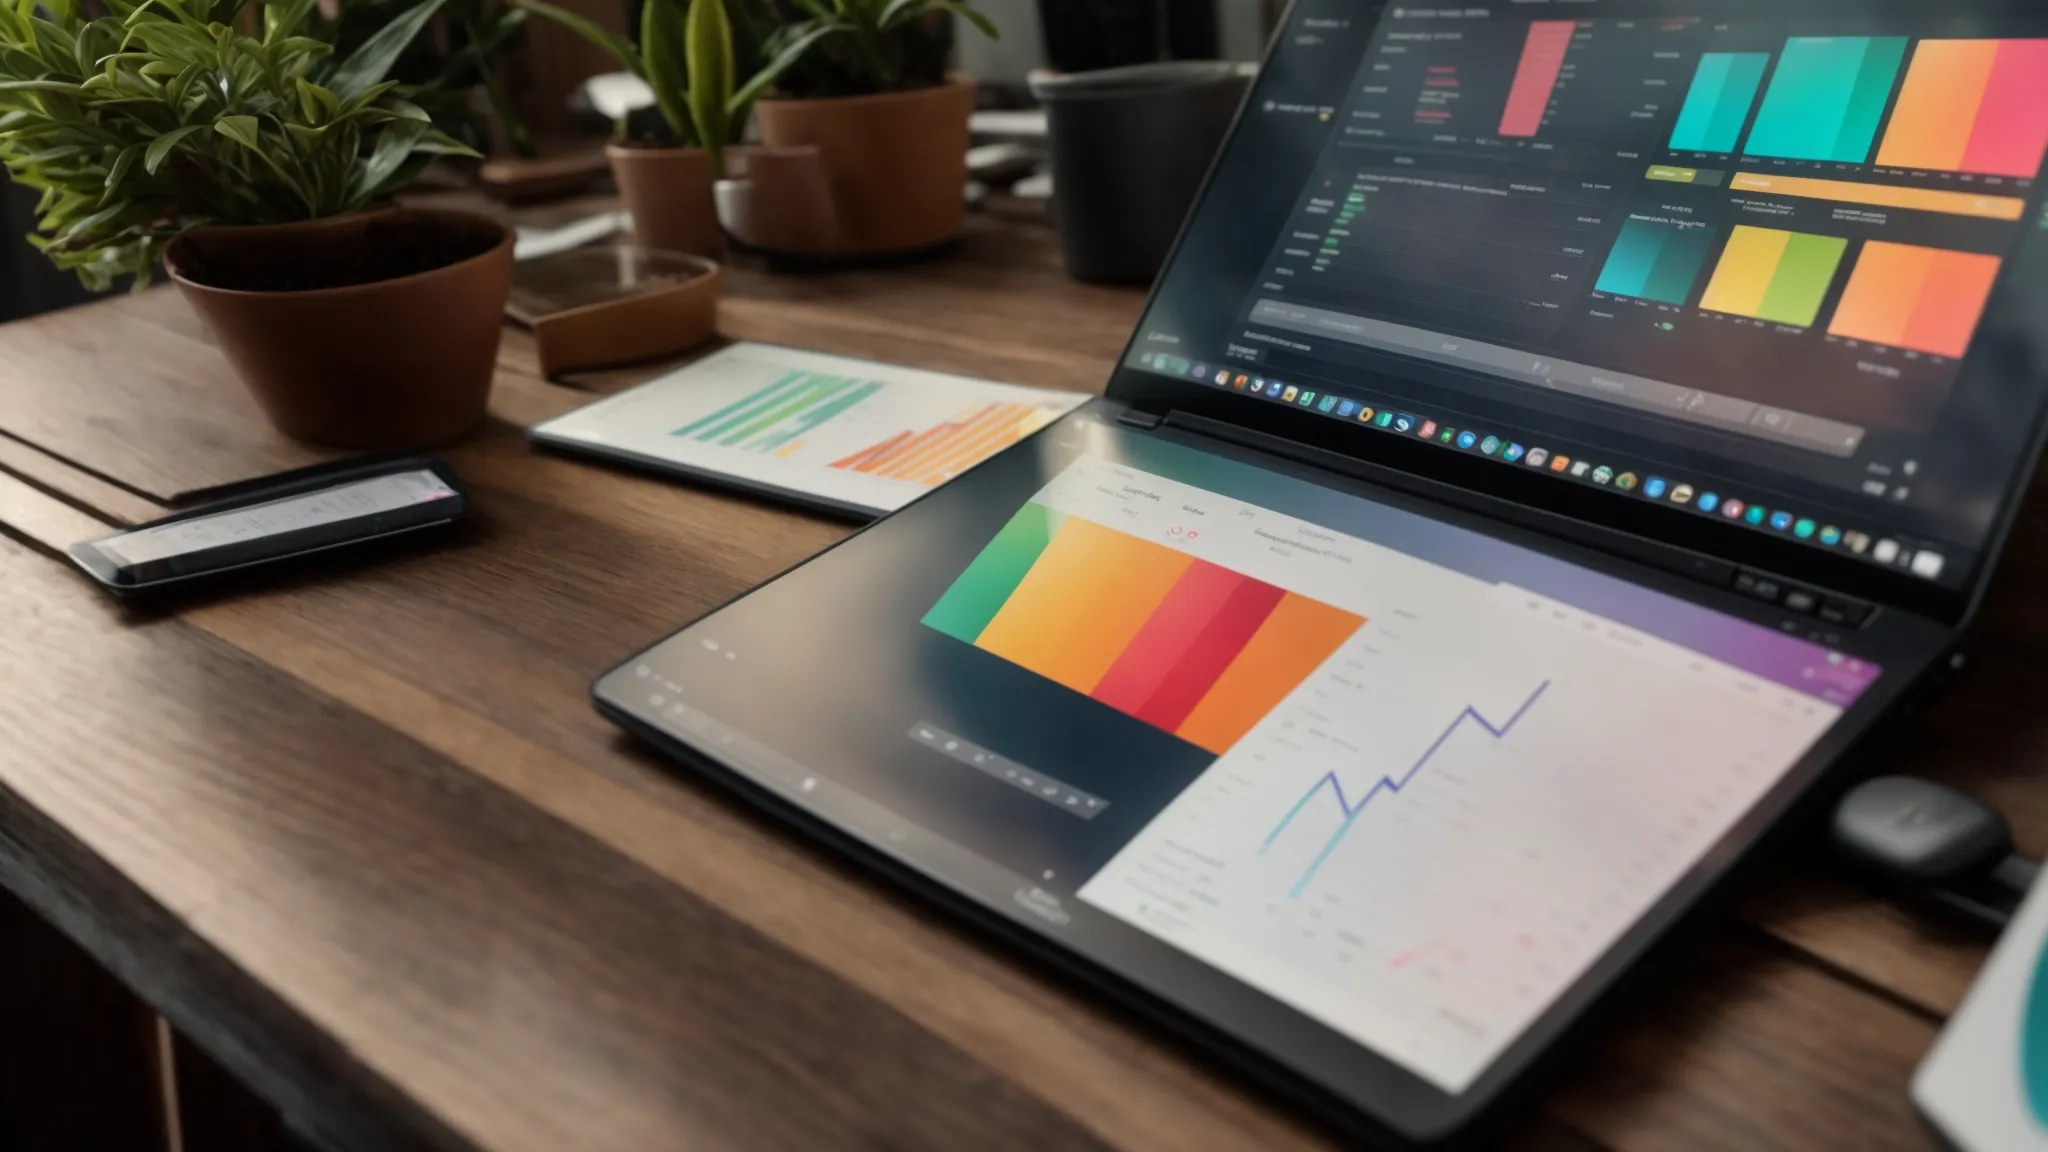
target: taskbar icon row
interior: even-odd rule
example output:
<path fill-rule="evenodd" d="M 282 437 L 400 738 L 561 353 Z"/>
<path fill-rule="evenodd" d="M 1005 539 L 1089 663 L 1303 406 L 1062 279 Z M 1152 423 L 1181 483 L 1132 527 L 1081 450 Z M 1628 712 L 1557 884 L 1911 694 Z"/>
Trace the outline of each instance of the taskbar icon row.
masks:
<path fill-rule="evenodd" d="M 1939 578 L 1946 559 L 1939 551 L 1914 548 L 1787 510 L 1775 509 L 1698 484 L 1616 467 L 1473 429 L 1462 429 L 1422 415 L 1385 408 L 1261 376 L 1154 353 L 1140 360 L 1145 367 L 1400 435 L 1412 436 L 1448 447 L 1642 498 L 1830 549 L 1834 549 L 1926 579 Z"/>

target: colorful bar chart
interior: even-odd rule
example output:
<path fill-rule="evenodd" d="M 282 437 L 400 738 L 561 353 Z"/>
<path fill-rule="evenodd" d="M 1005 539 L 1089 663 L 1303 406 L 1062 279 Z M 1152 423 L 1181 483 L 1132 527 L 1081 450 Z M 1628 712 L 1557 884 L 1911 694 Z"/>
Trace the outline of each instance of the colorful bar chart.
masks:
<path fill-rule="evenodd" d="M 1700 308 L 1804 327 L 1813 325 L 1847 246 L 1846 239 L 1741 225 L 1732 231 L 1700 303 Z"/>
<path fill-rule="evenodd" d="M 1875 162 L 1893 167 L 2031 178 L 2038 173 L 2048 146 L 2048 39 L 2000 40 L 1922 40 L 1917 46 Z"/>
<path fill-rule="evenodd" d="M 1555 88 L 1577 26 L 1575 21 L 1538 20 L 1532 23 L 1528 32 L 1498 130 L 1500 136 L 1529 137 L 1537 134 Z"/>
<path fill-rule="evenodd" d="M 1863 246 L 1828 331 L 1831 335 L 1955 358 L 1964 356 L 1988 299 L 2002 261 L 1996 256 L 1868 240 Z"/>
<path fill-rule="evenodd" d="M 1787 40 L 1744 149 L 1746 155 L 1799 160 L 1863 163 L 1868 156 L 1907 46 L 1906 37 L 1796 37 Z"/>
<path fill-rule="evenodd" d="M 795 442 L 807 432 L 835 418 L 886 386 L 880 382 L 792 370 L 769 386 L 674 431 L 671 435 L 762 454 L 773 454 Z"/>
<path fill-rule="evenodd" d="M 1034 405 L 992 402 L 959 414 L 936 426 L 922 431 L 904 431 L 830 463 L 829 467 L 932 485 L 940 484 L 1048 423 L 1056 415 Z"/>
<path fill-rule="evenodd" d="M 1031 503 L 1010 520 L 924 616 L 924 625 L 1038 674 L 1221 756 L 1363 625 L 1364 618 L 1147 540 Z"/>
<path fill-rule="evenodd" d="M 1734 152 L 1769 59 L 1769 53 L 1709 53 L 1703 53 L 1670 137 L 1669 148 L 1683 151 Z"/>
<path fill-rule="evenodd" d="M 1657 218 L 1632 214 L 1626 221 L 1603 266 L 1595 287 L 1597 291 L 1647 299 L 1674 305 L 1684 305 L 1715 238 L 1714 228 L 1698 222 Z"/>

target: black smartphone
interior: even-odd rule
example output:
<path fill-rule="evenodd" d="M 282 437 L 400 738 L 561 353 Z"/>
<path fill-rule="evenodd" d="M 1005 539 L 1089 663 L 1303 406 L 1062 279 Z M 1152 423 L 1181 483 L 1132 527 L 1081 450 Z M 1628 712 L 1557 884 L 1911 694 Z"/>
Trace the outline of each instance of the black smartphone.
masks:
<path fill-rule="evenodd" d="M 166 591 L 230 572 L 452 524 L 467 515 L 467 497 L 446 465 L 431 457 L 414 457 L 345 468 L 235 497 L 70 547 L 69 556 L 107 589 L 123 595 Z"/>

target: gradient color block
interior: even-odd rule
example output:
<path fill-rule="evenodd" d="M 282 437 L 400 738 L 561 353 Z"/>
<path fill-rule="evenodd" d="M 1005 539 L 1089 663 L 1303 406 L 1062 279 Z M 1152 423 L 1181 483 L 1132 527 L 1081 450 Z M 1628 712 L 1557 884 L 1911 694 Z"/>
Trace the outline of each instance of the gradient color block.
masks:
<path fill-rule="evenodd" d="M 1362 618 L 1145 539 L 1028 503 L 992 539 L 923 617 L 924 624 L 1220 755 L 1365 623 Z"/>
<path fill-rule="evenodd" d="M 1733 152 L 1769 61 L 1769 53 L 1704 53 L 1701 58 L 1669 140 L 1670 149 L 1688 151 Z"/>
<path fill-rule="evenodd" d="M 1866 241 L 1827 331 L 1832 335 L 1956 358 L 1964 356 L 2002 264 L 1999 257 L 1878 241 Z"/>
<path fill-rule="evenodd" d="M 1802 160 L 1860 163 L 1866 161 L 1907 45 L 1906 37 L 1795 37 L 1787 40 L 1744 150 L 1747 155 Z"/>
<path fill-rule="evenodd" d="M 933 428 L 919 432 L 903 431 L 830 463 L 830 467 L 930 485 L 942 483 L 1039 429 L 1052 419 L 1052 413 L 1030 404 L 992 403 L 957 414 Z"/>
<path fill-rule="evenodd" d="M 1689 295 L 1716 233 L 1710 227 L 1631 216 L 1624 224 L 1596 282 L 1596 291 L 1649 299 L 1681 306 Z"/>
<path fill-rule="evenodd" d="M 1532 137 L 1539 129 L 1576 29 L 1576 21 L 1538 21 L 1531 24 L 1498 129 L 1499 136 Z"/>
<path fill-rule="evenodd" d="M 1207 695 L 1175 731 L 1183 739 L 1221 755 L 1274 708 L 1364 623 L 1361 617 L 1290 592 L 1281 599 L 1256 635 L 1230 664 Z"/>
<path fill-rule="evenodd" d="M 1071 516 L 1064 521 L 1041 556 L 975 642 L 978 647 L 1085 695 L 1093 689 L 1191 564 L 1189 555 Z"/>
<path fill-rule="evenodd" d="M 2048 39 L 2023 40 L 1924 40 L 1917 46 L 1875 162 L 1885 166 L 2030 178 L 2038 172 L 2048 145 Z"/>
<path fill-rule="evenodd" d="M 1701 308 L 1804 327 L 1813 325 L 1848 243 L 1845 239 L 1746 226 L 1735 226 L 1700 303 Z"/>

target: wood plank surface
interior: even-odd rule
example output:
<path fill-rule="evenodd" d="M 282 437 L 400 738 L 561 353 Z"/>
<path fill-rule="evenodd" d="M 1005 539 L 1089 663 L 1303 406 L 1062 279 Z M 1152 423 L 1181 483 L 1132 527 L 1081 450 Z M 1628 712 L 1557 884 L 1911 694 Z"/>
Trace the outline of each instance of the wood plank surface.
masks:
<path fill-rule="evenodd" d="M 489 423 L 444 454 L 473 494 L 474 523 L 440 545 L 159 609 L 121 609 L 23 543 L 0 543 L 0 878 L 110 965 L 184 1031 L 303 1126 L 343 1147 L 960 1147 L 1291 1148 L 1324 1145 L 1330 1136 L 1201 1060 L 756 816 L 618 734 L 588 707 L 589 678 L 666 630 L 844 536 L 846 526 L 725 494 L 531 453 L 520 429 L 660 370 L 655 364 L 544 382 L 523 335 L 509 330 Z M 1763 880 L 1571 1059 L 1520 1129 L 1515 1146 L 1552 1149 L 1929 1147 L 1902 1095 L 1912 1067 L 1984 955 L 1983 941 L 1895 910 L 1809 860 Z M 721 318 L 724 334 L 1054 387 L 1099 389 L 1140 297 L 1066 282 L 1045 230 L 978 219 L 960 248 L 927 265 L 797 278 L 737 267 Z M 1945 778 L 2004 803 L 2025 846 L 2048 847 L 2048 793 L 2032 770 L 2048 732 L 2029 700 L 2048 687 L 2048 622 L 2027 591 L 2048 574 L 2048 527 L 2030 510 L 1987 612 L 1975 669 L 1893 754 L 1901 768 Z M 154 508 L 62 451 L 10 455 L 0 439 L 0 526 L 45 552 Z M 203 343 L 192 317 L 165 310 L 119 321 Z M 24 325 L 0 331 L 0 357 L 44 338 Z M 123 364 L 131 353 L 110 335 L 100 359 Z"/>

